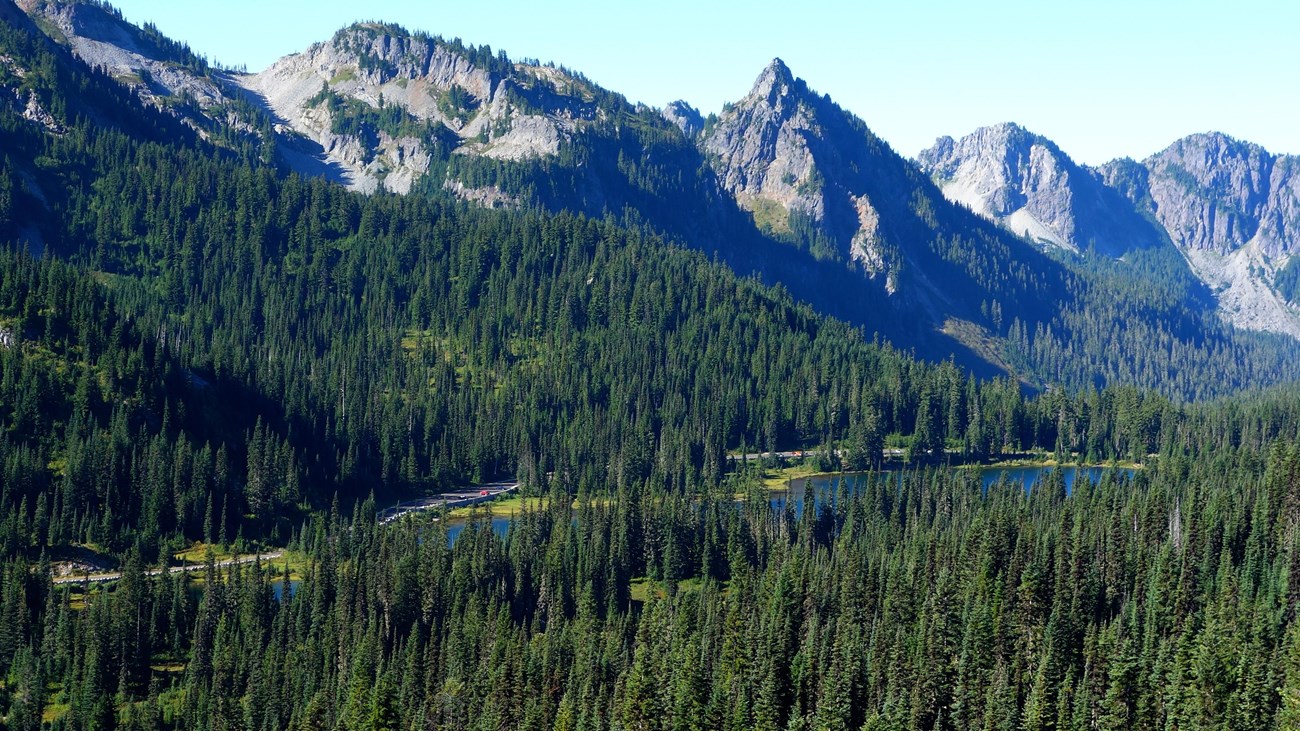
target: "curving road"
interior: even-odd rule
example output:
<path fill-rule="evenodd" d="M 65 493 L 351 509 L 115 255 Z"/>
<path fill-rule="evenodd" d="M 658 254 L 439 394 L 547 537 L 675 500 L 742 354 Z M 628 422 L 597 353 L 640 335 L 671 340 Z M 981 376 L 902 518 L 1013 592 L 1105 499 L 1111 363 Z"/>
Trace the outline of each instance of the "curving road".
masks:
<path fill-rule="evenodd" d="M 381 524 L 391 522 L 409 514 L 445 508 L 454 508 L 488 501 L 517 490 L 521 484 L 516 481 L 502 481 L 454 491 L 430 497 L 401 502 L 382 511 L 377 515 Z M 54 585 L 88 583 L 100 583 L 118 580 L 122 575 L 122 571 L 75 574 L 57 577 L 52 580 Z M 283 557 L 283 550 L 263 553 L 241 555 L 215 562 L 214 567 L 221 568 Z M 165 572 L 170 574 L 191 572 L 204 569 L 207 563 L 193 563 L 173 567 L 148 569 L 143 572 L 147 576 L 159 576 Z"/>
<path fill-rule="evenodd" d="M 757 461 L 760 457 L 764 459 L 778 458 L 783 459 L 791 459 L 813 457 L 823 453 L 818 450 L 794 450 L 790 451 L 783 451 L 739 454 L 727 454 L 727 461 L 743 460 L 748 461 Z M 884 448 L 881 453 L 886 457 L 902 457 L 905 451 L 899 448 Z M 835 456 L 843 456 L 844 450 L 834 450 Z"/>
<path fill-rule="evenodd" d="M 516 481 L 502 481 L 449 492 L 430 497 L 401 502 L 378 513 L 378 519 L 381 524 L 386 524 L 409 514 L 444 508 L 454 508 L 492 500 L 502 495 L 515 491 L 521 484 Z"/>

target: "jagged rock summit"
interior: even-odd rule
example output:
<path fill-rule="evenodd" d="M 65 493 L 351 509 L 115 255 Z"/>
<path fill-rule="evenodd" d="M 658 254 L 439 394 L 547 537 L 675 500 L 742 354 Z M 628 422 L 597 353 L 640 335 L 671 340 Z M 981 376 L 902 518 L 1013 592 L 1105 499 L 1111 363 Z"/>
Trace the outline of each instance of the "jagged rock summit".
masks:
<path fill-rule="evenodd" d="M 755 225 L 773 238 L 806 250 L 816 259 L 838 263 L 866 278 L 870 285 L 858 288 L 863 302 L 870 292 L 874 302 L 887 303 L 875 316 L 891 310 L 901 315 L 913 338 L 923 333 L 940 333 L 996 364 L 1000 356 L 986 344 L 1018 315 L 1003 316 L 1000 300 L 1013 302 L 1016 314 L 1049 312 L 1058 293 L 1069 287 L 1069 275 L 1035 248 L 947 201 L 928 176 L 889 147 L 860 119 L 813 90 L 778 57 L 762 70 L 749 92 L 734 104 L 728 105 L 698 141 L 721 185 L 752 218 Z"/>
<path fill-rule="evenodd" d="M 1183 253 L 1196 275 L 1214 290 L 1223 316 L 1240 327 L 1284 333 L 1300 338 L 1300 309 L 1276 285 L 1277 272 L 1291 264 L 1300 250 L 1300 157 L 1272 154 L 1258 145 L 1242 142 L 1221 133 L 1213 132 L 1186 136 L 1140 164 L 1120 160 L 1102 167 L 1102 174 L 1117 187 L 1123 189 L 1137 210 L 1158 221 L 1174 245 Z"/>
<path fill-rule="evenodd" d="M 732 194 L 740 206 L 751 213 L 760 229 L 778 236 L 791 236 L 803 231 L 811 235 L 810 247 L 819 254 L 858 262 L 870 275 L 885 275 L 889 290 L 898 288 L 896 242 L 891 242 L 869 188 L 874 188 L 868 172 L 884 172 L 896 178 L 900 171 L 889 171 L 891 151 L 871 133 L 861 121 L 832 104 L 829 99 L 815 94 L 778 57 L 765 67 L 746 96 L 724 111 L 701 143 L 702 148 L 712 161 L 722 187 Z"/>
<path fill-rule="evenodd" d="M 1262 148 L 1218 133 L 1192 134 L 1142 162 L 1122 158 L 1094 169 L 1076 164 L 1052 141 L 1009 123 L 982 128 L 958 140 L 946 136 L 918 155 L 917 164 L 937 182 L 946 197 L 1040 245 L 1119 258 L 1137 248 L 1175 246 L 1195 276 L 1215 295 L 1221 316 L 1239 327 L 1300 336 L 1300 310 L 1274 287 L 1274 277 L 1300 247 L 1300 183 L 1295 158 L 1272 155 Z"/>
<path fill-rule="evenodd" d="M 387 24 L 359 23 L 340 30 L 333 38 L 278 61 L 264 71 L 238 79 L 239 83 L 265 100 L 268 107 L 293 130 L 319 143 L 328 157 L 346 169 L 350 186 L 363 191 L 386 189 L 404 194 L 427 171 L 436 146 L 442 145 L 458 153 L 507 160 L 552 156 L 579 127 L 601 115 L 586 83 L 554 67 L 513 63 L 504 56 Z"/>
<path fill-rule="evenodd" d="M 714 130 L 703 142 L 704 149 L 717 160 L 716 168 L 723 186 L 734 194 L 742 206 L 754 213 L 769 230 L 789 227 L 785 221 L 769 218 L 771 205 L 779 206 L 781 213 L 802 214 L 819 223 L 824 222 L 826 214 L 826 195 L 816 180 L 817 164 L 810 144 L 819 128 L 810 106 L 803 101 L 788 67 L 777 58 L 757 77 L 751 91 L 730 110 L 724 112 Z"/>
<path fill-rule="evenodd" d="M 698 110 L 683 100 L 678 100 L 668 104 L 662 112 L 663 117 L 676 126 L 689 138 L 695 138 L 704 128 L 705 120 Z"/>
<path fill-rule="evenodd" d="M 1135 213 L 1130 203 L 1106 185 L 1101 175 L 1072 161 L 1056 144 L 1011 122 L 978 129 L 959 140 L 944 136 L 916 158 L 921 169 L 933 177 L 947 198 L 968 207 L 974 212 L 1044 246 L 1052 246 L 1076 252 L 1093 249 L 1107 256 L 1119 256 L 1131 249 L 1159 245 L 1161 235 L 1149 222 Z"/>
<path fill-rule="evenodd" d="M 1300 251 L 1300 178 L 1296 157 L 1274 155 L 1258 145 L 1239 141 L 1221 133 L 1214 132 L 1187 136 L 1143 162 L 1149 173 L 1149 185 L 1144 191 L 1150 198 L 1149 208 L 1181 249 L 1212 252 L 1223 256 L 1248 245 L 1256 246 L 1265 257 L 1276 258 Z"/>

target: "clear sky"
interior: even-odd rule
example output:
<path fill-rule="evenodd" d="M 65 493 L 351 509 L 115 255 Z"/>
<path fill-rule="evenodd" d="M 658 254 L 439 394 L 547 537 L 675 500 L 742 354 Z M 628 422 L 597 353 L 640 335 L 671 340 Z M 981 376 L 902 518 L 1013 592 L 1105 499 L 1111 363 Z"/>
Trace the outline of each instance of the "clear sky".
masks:
<path fill-rule="evenodd" d="M 1189 133 L 1215 130 L 1261 144 L 1275 153 L 1300 153 L 1300 3 L 1289 0 L 1181 1 L 1093 0 L 1089 2 L 904 0 L 816 3 L 659 0 L 653 3 L 485 0 L 222 0 L 112 0 L 133 23 L 152 21 L 165 33 L 215 61 L 259 71 L 280 56 L 303 49 L 355 20 L 382 20 L 506 52 L 514 59 L 535 58 L 578 70 L 601 85 L 658 108 L 679 97 L 708 113 L 744 95 L 761 69 L 778 55 L 811 86 L 861 117 L 899 152 L 912 156 L 942 135 L 961 136 L 982 125 L 1011 120 L 1050 138 L 1079 162 L 1097 164 L 1119 156 L 1144 158 Z"/>

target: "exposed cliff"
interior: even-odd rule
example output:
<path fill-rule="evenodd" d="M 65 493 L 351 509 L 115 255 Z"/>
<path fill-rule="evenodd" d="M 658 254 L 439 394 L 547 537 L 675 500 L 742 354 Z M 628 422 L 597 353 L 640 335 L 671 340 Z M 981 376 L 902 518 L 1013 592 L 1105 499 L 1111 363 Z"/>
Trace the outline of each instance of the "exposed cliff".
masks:
<path fill-rule="evenodd" d="M 1149 221 L 1136 213 L 1128 200 L 1106 184 L 1100 173 L 1075 163 L 1051 141 L 1010 123 L 981 128 L 957 141 L 950 137 L 939 138 L 934 146 L 918 155 L 917 164 L 937 181 L 947 198 L 1040 244 L 1078 252 L 1092 249 L 1106 256 L 1119 256 L 1131 249 L 1160 245 L 1164 236 Z"/>
<path fill-rule="evenodd" d="M 241 109 L 238 101 L 240 94 L 229 82 L 228 76 L 191 51 L 188 46 L 168 39 L 150 25 L 139 27 L 126 22 L 118 12 L 105 4 L 72 0 L 19 0 L 18 5 L 55 41 L 65 45 L 88 66 L 101 69 L 129 88 L 144 102 L 180 120 L 205 137 L 215 130 L 254 134 L 259 122 L 252 110 Z"/>
<path fill-rule="evenodd" d="M 906 171 L 896 167 L 892 152 L 858 120 L 807 88 L 779 58 L 762 71 L 748 95 L 726 109 L 701 141 L 701 147 L 710 158 L 722 186 L 733 195 L 740 206 L 752 214 L 758 227 L 774 235 L 789 237 L 820 255 L 858 262 L 871 276 L 883 275 L 889 291 L 897 290 L 901 258 L 897 242 L 880 215 L 877 197 L 891 194 L 886 188 L 889 180 L 906 187 Z"/>
<path fill-rule="evenodd" d="M 1007 228 L 1043 245 L 1119 258 L 1137 248 L 1175 246 L 1196 277 L 1213 291 L 1221 315 L 1236 326 L 1300 336 L 1300 312 L 1273 287 L 1274 274 L 1300 246 L 1300 208 L 1295 158 L 1273 156 L 1263 149 L 1216 133 L 1189 136 L 1143 162 L 1120 159 L 1094 169 L 1076 164 L 1054 143 L 1011 123 L 979 129 L 957 141 L 946 136 L 918 155 L 918 165 L 938 182 L 946 197 Z"/>
<path fill-rule="evenodd" d="M 448 152 L 509 160 L 554 156 L 580 125 L 598 118 L 601 113 L 587 83 L 553 67 L 514 63 L 485 49 L 473 49 L 423 34 L 413 34 L 393 25 L 366 23 L 343 28 L 332 39 L 285 58 L 260 73 L 237 79 L 243 86 L 263 98 L 268 107 L 292 129 L 319 144 L 329 159 L 346 169 L 351 187 L 370 192 L 380 187 L 404 194 L 428 169 L 432 156 Z"/>
<path fill-rule="evenodd" d="M 1236 326 L 1300 336 L 1300 311 L 1274 287 L 1274 274 L 1300 250 L 1300 165 L 1295 157 L 1274 155 L 1257 145 L 1241 142 L 1219 132 L 1187 136 L 1141 163 L 1120 160 L 1101 167 L 1102 175 L 1140 211 L 1158 222 L 1200 278 L 1214 290 L 1222 314 Z"/>

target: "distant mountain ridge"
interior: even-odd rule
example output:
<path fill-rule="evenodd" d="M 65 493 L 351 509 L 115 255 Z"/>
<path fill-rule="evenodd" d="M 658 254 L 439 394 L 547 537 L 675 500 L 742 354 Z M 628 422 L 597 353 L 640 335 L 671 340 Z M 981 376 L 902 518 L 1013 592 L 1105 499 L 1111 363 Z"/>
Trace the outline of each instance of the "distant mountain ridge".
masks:
<path fill-rule="evenodd" d="M 1116 257 L 1133 248 L 1143 248 L 1160 244 L 1160 233 L 1132 209 L 1131 203 L 1108 186 L 1099 173 L 1077 164 L 1049 140 L 1011 123 L 979 129 L 958 141 L 950 137 L 939 138 L 933 146 L 918 155 L 917 161 L 922 170 L 937 178 L 946 197 L 1034 241 L 1074 251 L 1094 249 L 1103 254 Z"/>
<path fill-rule="evenodd" d="M 383 23 L 356 23 L 254 75 L 211 67 L 182 44 L 130 24 L 102 2 L 23 0 L 22 9 L 55 42 L 88 65 L 99 65 L 147 106 L 189 128 L 200 147 L 372 193 L 449 196 L 483 207 L 539 207 L 613 219 L 703 251 L 887 340 L 933 360 L 954 359 L 982 374 L 1005 373 L 1030 386 L 1136 383 L 1178 394 L 1207 395 L 1278 377 L 1298 348 L 1294 340 L 1244 334 L 1220 322 L 1290 335 L 1291 300 L 1300 298 L 1300 267 L 1289 270 L 1295 167 L 1289 160 L 1224 144 L 1214 155 L 1189 148 L 1162 165 L 1121 161 L 1096 169 L 1076 164 L 1056 145 L 1013 124 L 987 129 L 962 140 L 943 139 L 913 162 L 899 155 L 861 120 L 811 88 L 778 58 L 761 71 L 747 94 L 708 117 L 681 101 L 653 110 L 598 86 L 575 72 Z M 1231 266 L 1198 265 L 1197 259 L 1231 258 Z M 1234 292 L 1269 293 L 1234 304 Z M 1221 282 L 1205 272 L 1227 272 Z"/>
<path fill-rule="evenodd" d="M 364 23 L 340 30 L 333 38 L 276 62 L 260 73 L 236 79 L 243 87 L 264 97 L 271 110 L 295 130 L 321 144 L 326 154 L 346 168 L 351 187 L 369 192 L 381 187 L 399 193 L 409 192 L 413 183 L 428 170 L 432 148 L 442 144 L 461 154 L 506 160 L 556 156 L 562 142 L 585 124 L 601 119 L 602 111 L 589 84 L 556 68 L 514 63 L 485 49 L 473 49 L 389 25 Z M 360 139 L 343 121 L 358 102 L 388 118 L 375 125 L 369 140 Z"/>
<path fill-rule="evenodd" d="M 1241 142 L 1220 133 L 1195 134 L 1182 139 L 1144 161 L 1116 160 L 1095 169 L 1077 165 L 1054 143 L 1012 124 L 982 128 L 959 140 L 946 137 L 918 155 L 919 166 L 934 177 L 949 198 L 1029 239 L 1076 252 L 1091 248 L 1103 255 L 1118 258 L 1136 248 L 1175 246 L 1194 274 L 1215 293 L 1220 314 L 1235 326 L 1300 337 L 1300 312 L 1274 284 L 1275 276 L 1300 248 L 1300 178 L 1295 157 L 1273 155 L 1257 145 Z"/>

